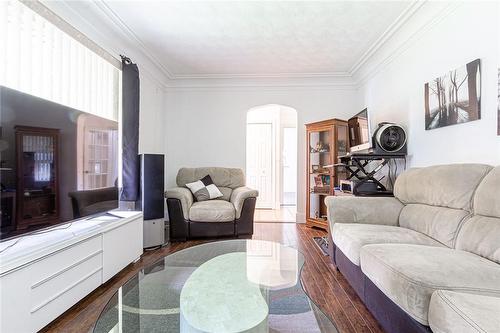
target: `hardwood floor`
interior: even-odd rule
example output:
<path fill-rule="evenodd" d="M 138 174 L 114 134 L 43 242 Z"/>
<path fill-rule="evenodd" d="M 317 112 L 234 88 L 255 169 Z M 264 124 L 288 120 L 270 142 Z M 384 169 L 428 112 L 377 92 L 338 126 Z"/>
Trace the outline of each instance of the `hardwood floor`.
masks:
<path fill-rule="evenodd" d="M 308 228 L 304 224 L 286 223 L 255 223 L 255 231 L 252 239 L 270 240 L 294 247 L 304 254 L 306 261 L 301 277 L 304 287 L 311 298 L 334 322 L 340 332 L 383 332 L 383 330 L 365 307 L 341 273 L 337 271 L 330 261 L 328 256 L 324 256 L 312 239 L 313 236 L 322 236 L 326 235 L 325 231 Z M 91 331 L 96 320 L 109 299 L 122 284 L 144 267 L 173 252 L 205 242 L 206 241 L 191 241 L 180 243 L 172 243 L 161 249 L 145 252 L 139 261 L 129 266 L 105 284 L 97 289 L 42 330 L 42 332 L 87 332 Z"/>
<path fill-rule="evenodd" d="M 296 206 L 283 206 L 279 209 L 256 209 L 254 217 L 255 222 L 296 222 Z"/>

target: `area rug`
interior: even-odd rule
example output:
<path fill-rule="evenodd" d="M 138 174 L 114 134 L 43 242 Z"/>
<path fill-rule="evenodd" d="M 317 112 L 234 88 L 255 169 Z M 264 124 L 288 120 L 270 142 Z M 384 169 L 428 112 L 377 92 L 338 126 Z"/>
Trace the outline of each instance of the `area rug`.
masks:
<path fill-rule="evenodd" d="M 325 256 L 328 256 L 328 238 L 325 236 L 321 237 L 319 236 L 315 236 L 317 237 L 313 237 L 313 239 L 315 242 L 317 246 L 318 246 Z"/>

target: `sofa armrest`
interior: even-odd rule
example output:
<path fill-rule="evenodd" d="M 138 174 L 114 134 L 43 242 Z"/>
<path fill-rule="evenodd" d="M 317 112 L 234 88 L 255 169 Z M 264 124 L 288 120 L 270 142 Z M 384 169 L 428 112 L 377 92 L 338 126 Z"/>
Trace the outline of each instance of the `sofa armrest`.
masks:
<path fill-rule="evenodd" d="M 245 199 L 250 198 L 257 198 L 258 196 L 258 191 L 247 187 L 239 187 L 235 189 L 234 189 L 232 193 L 230 198 L 230 202 L 235 206 L 236 214 L 236 219 L 240 218 L 242 212 L 243 206 Z"/>
<path fill-rule="evenodd" d="M 328 196 L 325 201 L 330 228 L 336 223 L 359 223 L 368 224 L 391 225 L 395 226 L 398 225 L 399 217 L 401 211 L 404 206 L 399 200 L 393 197 L 359 197 L 337 196 Z"/>
<path fill-rule="evenodd" d="M 165 198 L 168 199 L 177 199 L 181 201 L 182 209 L 184 218 L 188 221 L 189 210 L 193 203 L 193 196 L 190 190 L 186 188 L 179 187 L 175 187 L 175 188 L 168 189 L 165 193 Z"/>

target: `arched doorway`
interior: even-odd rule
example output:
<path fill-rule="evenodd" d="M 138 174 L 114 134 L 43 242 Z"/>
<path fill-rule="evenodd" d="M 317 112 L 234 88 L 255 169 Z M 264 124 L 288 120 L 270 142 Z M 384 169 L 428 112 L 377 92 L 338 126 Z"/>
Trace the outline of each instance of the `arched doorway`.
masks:
<path fill-rule="evenodd" d="M 258 189 L 259 195 L 255 217 L 255 221 L 264 222 L 296 222 L 297 188 L 297 113 L 295 109 L 282 105 L 270 104 L 252 108 L 247 112 L 246 151 L 246 170 L 248 186 Z"/>

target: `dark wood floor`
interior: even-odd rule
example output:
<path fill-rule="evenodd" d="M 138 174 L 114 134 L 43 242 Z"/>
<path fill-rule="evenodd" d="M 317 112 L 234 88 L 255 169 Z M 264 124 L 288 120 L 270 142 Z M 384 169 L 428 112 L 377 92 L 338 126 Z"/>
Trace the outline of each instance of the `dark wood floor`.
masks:
<path fill-rule="evenodd" d="M 314 302 L 334 321 L 340 332 L 383 332 L 383 330 L 374 319 L 342 275 L 335 268 L 330 262 L 329 257 L 323 255 L 312 239 L 313 236 L 322 236 L 327 234 L 323 231 L 309 228 L 302 224 L 286 223 L 256 223 L 253 239 L 258 239 L 274 241 L 297 248 L 304 254 L 306 261 L 301 277 L 305 289 Z M 189 241 L 187 242 L 170 244 L 161 249 L 146 252 L 138 262 L 129 266 L 105 284 L 101 286 L 42 330 L 42 332 L 87 332 L 91 331 L 96 320 L 109 299 L 122 284 L 144 267 L 173 252 L 202 243 L 207 241 Z"/>

